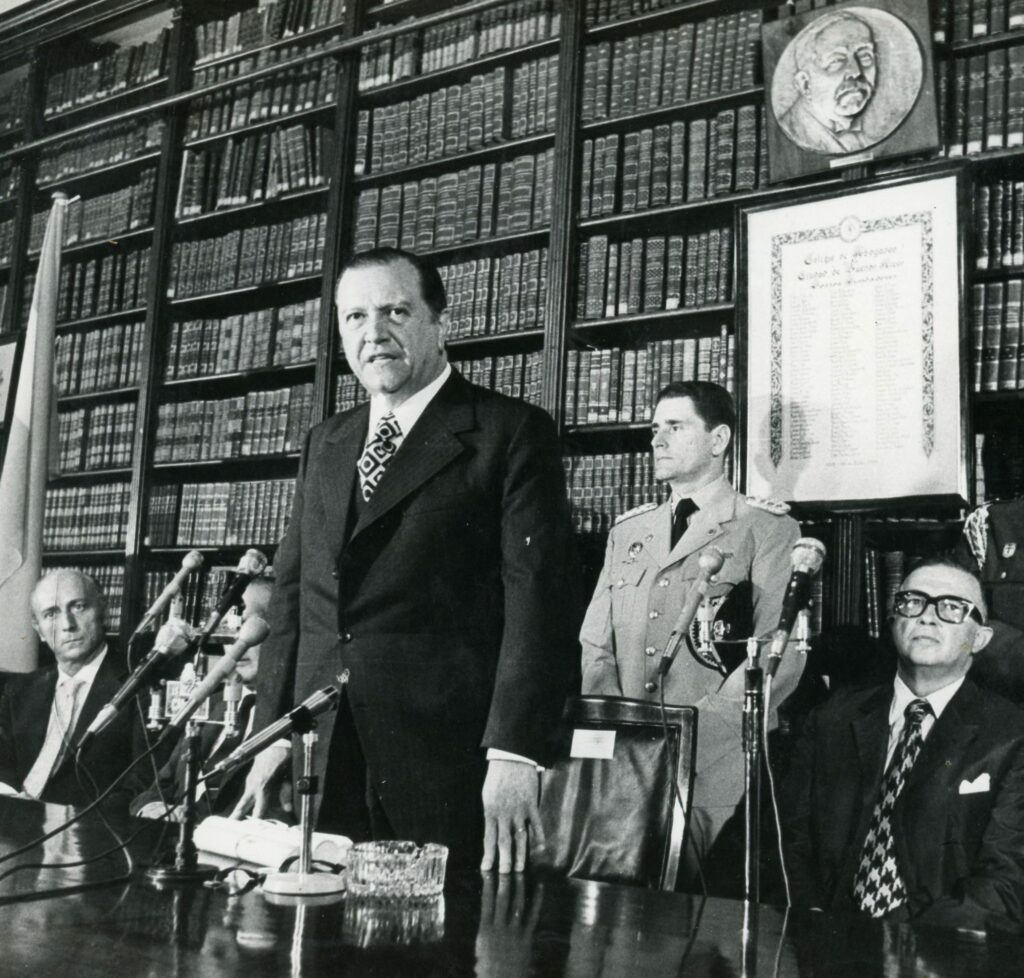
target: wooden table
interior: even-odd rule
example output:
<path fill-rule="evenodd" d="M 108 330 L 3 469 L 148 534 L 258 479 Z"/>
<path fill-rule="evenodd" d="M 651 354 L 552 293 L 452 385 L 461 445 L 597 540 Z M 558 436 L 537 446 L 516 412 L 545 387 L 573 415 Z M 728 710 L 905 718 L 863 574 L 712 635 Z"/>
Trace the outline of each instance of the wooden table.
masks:
<path fill-rule="evenodd" d="M 518 978 L 522 976 L 589 978 L 644 978 L 648 976 L 804 976 L 808 978 L 930 978 L 1024 974 L 1024 944 L 966 939 L 955 935 L 817 914 L 795 914 L 764 906 L 745 918 L 752 935 L 744 949 L 744 904 L 596 883 L 476 875 L 451 880 L 443 901 L 424 909 L 382 910 L 351 899 L 321 907 L 275 906 L 256 891 L 239 895 L 200 886 L 160 892 L 139 878 L 41 899 L 39 892 L 57 887 L 89 886 L 124 875 L 125 858 L 111 856 L 91 865 L 57 870 L 26 868 L 0 882 L 0 974 L 44 978 L 65 974 L 74 978 L 163 978 L 167 976 L 353 976 Z M 0 852 L 7 852 L 58 823 L 66 809 L 0 797 Z M 112 839 L 95 819 L 87 819 L 44 845 L 44 861 L 73 862 L 112 848 Z M 131 844 L 137 859 L 151 858 L 157 834 L 148 827 Z M 40 863 L 40 848 L 23 858 L 0 863 L 0 874 L 20 862 Z M 118 831 L 137 831 L 142 822 L 117 822 Z"/>

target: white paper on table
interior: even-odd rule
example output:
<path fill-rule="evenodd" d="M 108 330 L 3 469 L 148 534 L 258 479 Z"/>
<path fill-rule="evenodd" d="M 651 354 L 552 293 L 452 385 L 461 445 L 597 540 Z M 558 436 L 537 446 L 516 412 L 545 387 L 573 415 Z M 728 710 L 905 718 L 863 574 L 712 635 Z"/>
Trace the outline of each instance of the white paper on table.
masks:
<path fill-rule="evenodd" d="M 196 827 L 194 838 L 195 844 L 201 850 L 254 865 L 276 869 L 298 854 L 301 841 L 301 829 L 297 826 L 288 826 L 276 821 L 253 818 L 235 820 L 220 816 L 209 816 Z M 312 859 L 344 866 L 353 841 L 340 835 L 314 832 L 312 838 Z"/>

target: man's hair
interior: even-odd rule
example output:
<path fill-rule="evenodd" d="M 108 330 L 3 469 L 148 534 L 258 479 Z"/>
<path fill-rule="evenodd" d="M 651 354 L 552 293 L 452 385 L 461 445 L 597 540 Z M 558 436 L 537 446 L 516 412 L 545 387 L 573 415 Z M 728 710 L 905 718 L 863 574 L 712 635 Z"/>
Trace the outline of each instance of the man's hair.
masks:
<path fill-rule="evenodd" d="M 412 265 L 419 274 L 422 298 L 435 317 L 440 316 L 447 307 L 447 298 L 445 288 L 437 267 L 432 260 L 402 249 L 386 246 L 360 252 L 348 260 L 341 270 L 335 289 L 335 296 L 342 275 L 349 270 L 371 267 L 392 265 L 405 261 Z"/>
<path fill-rule="evenodd" d="M 983 617 L 987 622 L 988 616 L 988 611 L 984 596 L 984 589 L 983 584 L 975 566 L 965 561 L 953 552 L 944 551 L 925 556 L 917 561 L 905 574 L 900 584 L 900 590 L 904 589 L 906 580 L 916 571 L 933 567 L 946 568 L 958 571 L 970 577 L 976 582 L 981 599 L 979 607 Z"/>
<path fill-rule="evenodd" d="M 736 429 L 736 412 L 731 395 L 720 385 L 706 381 L 673 381 L 663 387 L 657 394 L 655 405 L 668 398 L 689 398 L 693 403 L 695 412 L 704 423 L 708 431 L 719 425 L 727 425 L 730 431 L 730 441 Z"/>
<path fill-rule="evenodd" d="M 830 27 L 844 21 L 850 21 L 866 28 L 874 39 L 874 33 L 870 24 L 860 16 L 849 11 L 844 10 L 830 13 L 819 18 L 804 32 L 797 36 L 794 42 L 794 62 L 798 70 L 803 70 L 809 54 L 817 43 L 821 34 Z"/>

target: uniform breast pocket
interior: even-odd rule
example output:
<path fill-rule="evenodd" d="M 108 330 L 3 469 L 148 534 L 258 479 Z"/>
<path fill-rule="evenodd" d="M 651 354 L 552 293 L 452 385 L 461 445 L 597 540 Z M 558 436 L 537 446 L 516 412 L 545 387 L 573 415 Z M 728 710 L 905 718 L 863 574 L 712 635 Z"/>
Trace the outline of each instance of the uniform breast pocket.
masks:
<path fill-rule="evenodd" d="M 613 571 L 610 587 L 614 615 L 628 614 L 642 603 L 646 605 L 645 589 L 641 586 L 645 579 L 648 568 L 644 565 L 628 564 L 620 566 Z"/>

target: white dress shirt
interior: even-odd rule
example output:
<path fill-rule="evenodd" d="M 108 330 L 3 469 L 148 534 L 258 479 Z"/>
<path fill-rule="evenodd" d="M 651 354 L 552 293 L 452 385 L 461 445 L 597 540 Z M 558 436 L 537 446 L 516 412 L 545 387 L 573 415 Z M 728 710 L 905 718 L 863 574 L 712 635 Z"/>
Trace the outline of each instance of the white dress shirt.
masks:
<path fill-rule="evenodd" d="M 73 675 L 68 675 L 58 663 L 58 675 L 44 743 L 36 760 L 24 780 L 23 789 L 25 794 L 38 798 L 43 791 L 51 775 L 59 765 L 63 755 L 71 746 L 71 738 L 78 718 L 99 669 L 107 653 L 105 644 L 96 656 Z"/>
<path fill-rule="evenodd" d="M 408 398 L 396 408 L 389 409 L 380 395 L 371 396 L 367 442 L 373 437 L 377 424 L 386 414 L 391 413 L 397 422 L 401 433 L 392 440 L 397 450 L 429 404 L 452 373 L 451 364 L 445 363 L 443 370 L 437 378 Z"/>
<path fill-rule="evenodd" d="M 933 713 L 924 717 L 921 727 L 922 740 L 926 740 L 934 724 L 964 681 L 964 676 L 926 696 L 918 697 L 898 675 L 894 682 L 894 694 L 889 713 L 889 734 L 885 769 L 891 764 L 896 747 L 905 724 L 905 710 L 914 699 L 925 699 L 929 704 Z"/>

